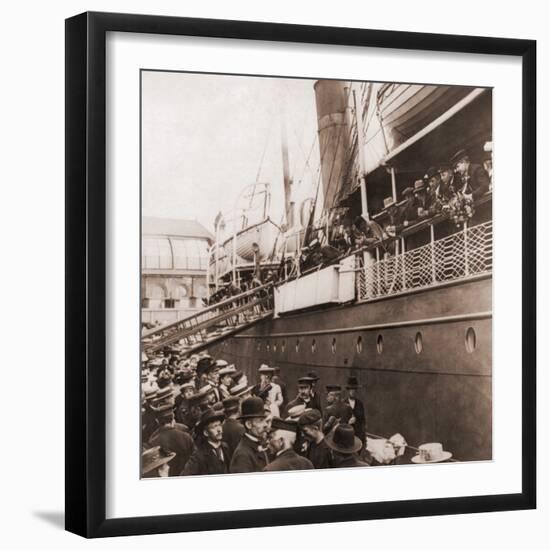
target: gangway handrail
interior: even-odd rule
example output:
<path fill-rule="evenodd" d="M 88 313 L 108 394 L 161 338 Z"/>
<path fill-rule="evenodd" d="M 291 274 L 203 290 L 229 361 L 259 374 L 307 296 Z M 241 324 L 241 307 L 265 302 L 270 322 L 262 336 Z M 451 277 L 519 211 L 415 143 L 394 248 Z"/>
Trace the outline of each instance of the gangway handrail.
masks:
<path fill-rule="evenodd" d="M 270 282 L 239 294 L 237 294 L 214 304 L 201 309 L 193 314 L 183 319 L 178 320 L 171 323 L 159 326 L 142 333 L 141 338 L 147 338 L 155 335 L 159 333 L 189 322 L 196 318 L 217 310 L 234 302 L 253 295 L 260 291 L 268 289 L 273 286 L 273 282 Z"/>

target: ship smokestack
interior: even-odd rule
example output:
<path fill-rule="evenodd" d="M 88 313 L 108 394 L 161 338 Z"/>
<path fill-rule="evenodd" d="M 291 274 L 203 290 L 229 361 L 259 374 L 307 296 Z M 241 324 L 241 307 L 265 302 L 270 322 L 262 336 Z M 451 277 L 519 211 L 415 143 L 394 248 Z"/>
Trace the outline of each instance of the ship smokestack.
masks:
<path fill-rule="evenodd" d="M 349 123 L 348 118 L 349 82 L 333 80 L 318 80 L 314 86 L 316 101 L 320 153 L 321 157 L 321 170 L 323 185 L 325 209 L 333 207 L 338 196 L 347 172 L 346 165 L 348 160 L 349 144 Z"/>

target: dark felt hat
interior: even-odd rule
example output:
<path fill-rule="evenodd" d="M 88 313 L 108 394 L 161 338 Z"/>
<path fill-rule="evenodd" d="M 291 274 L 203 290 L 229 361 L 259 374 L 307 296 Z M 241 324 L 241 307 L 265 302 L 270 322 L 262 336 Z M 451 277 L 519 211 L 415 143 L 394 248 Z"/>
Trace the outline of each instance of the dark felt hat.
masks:
<path fill-rule="evenodd" d="M 285 420 L 278 417 L 273 417 L 271 425 L 271 431 L 280 430 L 288 431 L 296 434 L 298 427 L 298 423 L 294 420 Z"/>
<path fill-rule="evenodd" d="M 358 381 L 357 377 L 353 376 L 349 376 L 347 381 L 346 388 L 349 389 L 357 389 L 361 387 L 361 386 Z"/>
<path fill-rule="evenodd" d="M 457 163 L 461 160 L 465 158 L 469 158 L 469 156 L 466 150 L 467 149 L 461 149 L 455 153 L 451 158 L 450 161 L 453 165 Z"/>
<path fill-rule="evenodd" d="M 321 420 L 322 416 L 320 412 L 316 409 L 311 409 L 304 411 L 297 421 L 300 427 L 313 424 Z"/>
<path fill-rule="evenodd" d="M 239 398 L 229 397 L 222 401 L 223 407 L 225 412 L 227 413 L 231 413 L 237 411 L 239 408 Z"/>
<path fill-rule="evenodd" d="M 326 388 L 327 392 L 337 392 L 342 390 L 342 387 L 339 385 L 326 385 Z"/>
<path fill-rule="evenodd" d="M 360 439 L 355 436 L 354 428 L 348 424 L 338 424 L 336 428 L 325 437 L 325 442 L 331 449 L 344 454 L 350 454 L 358 452 L 361 448 L 362 444 Z"/>
<path fill-rule="evenodd" d="M 261 398 L 254 396 L 244 399 L 241 405 L 241 412 L 240 419 L 262 418 L 267 414 L 264 408 L 264 402 Z"/>
<path fill-rule="evenodd" d="M 428 168 L 424 177 L 427 181 L 428 180 L 438 174 L 438 172 L 437 168 L 432 166 L 433 167 Z"/>
<path fill-rule="evenodd" d="M 307 384 L 311 386 L 316 380 L 315 379 L 308 376 L 303 376 L 305 377 L 300 377 L 297 382 L 298 382 L 298 386 L 299 385 Z"/>
<path fill-rule="evenodd" d="M 315 371 L 310 371 L 308 372 L 307 372 L 306 376 L 314 380 L 314 381 L 318 381 L 319 379 L 319 378 Z"/>
<path fill-rule="evenodd" d="M 216 421 L 223 421 L 225 417 L 224 411 L 216 410 L 213 408 L 207 408 L 201 415 L 200 419 L 197 424 L 197 428 L 200 429 L 204 428 L 207 425 Z"/>

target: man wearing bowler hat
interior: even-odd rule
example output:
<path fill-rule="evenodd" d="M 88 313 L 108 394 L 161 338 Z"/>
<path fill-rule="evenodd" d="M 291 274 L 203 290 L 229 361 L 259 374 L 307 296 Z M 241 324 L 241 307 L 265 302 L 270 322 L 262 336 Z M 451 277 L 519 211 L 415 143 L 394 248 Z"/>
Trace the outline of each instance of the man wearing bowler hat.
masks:
<path fill-rule="evenodd" d="M 257 472 L 262 471 L 268 462 L 266 450 L 263 444 L 268 426 L 267 415 L 262 398 L 252 396 L 243 400 L 241 404 L 241 414 L 239 418 L 244 425 L 245 431 L 231 459 L 230 470 L 231 473 L 238 473 Z"/>
<path fill-rule="evenodd" d="M 264 471 L 273 471 L 302 470 L 313 469 L 313 464 L 306 458 L 297 454 L 293 448 L 295 442 L 298 429 L 297 421 L 285 420 L 275 416 L 272 420 L 271 430 L 269 438 L 269 446 L 271 451 L 275 457 L 264 469 Z"/>
<path fill-rule="evenodd" d="M 309 442 L 306 456 L 311 462 L 315 469 L 320 469 L 329 468 L 331 464 L 331 455 L 330 450 L 325 441 L 325 437 L 322 431 L 322 418 L 321 414 L 318 410 L 312 409 L 302 413 L 298 420 L 298 425 L 305 438 Z"/>
<path fill-rule="evenodd" d="M 238 419 L 239 414 L 240 402 L 239 397 L 230 397 L 223 400 L 223 404 L 225 415 L 225 420 L 223 426 L 223 441 L 227 444 L 230 458 L 232 457 L 245 431 L 244 427 Z"/>
<path fill-rule="evenodd" d="M 367 463 L 360 460 L 357 454 L 360 451 L 362 444 L 358 437 L 355 436 L 353 427 L 348 424 L 339 424 L 331 433 L 327 435 L 325 439 L 326 443 L 331 450 L 332 458 L 332 468 L 338 468 L 359 467 L 370 466 Z"/>
<path fill-rule="evenodd" d="M 461 182 L 461 187 L 457 190 L 464 194 L 471 194 L 474 200 L 480 197 L 488 191 L 490 187 L 490 180 L 488 175 L 484 168 L 478 164 L 471 163 L 469 155 L 465 149 L 461 149 L 452 157 L 451 162 L 453 164 Z"/>
<path fill-rule="evenodd" d="M 228 468 L 230 460 L 227 444 L 223 442 L 223 423 L 225 416 L 223 410 L 219 411 L 211 408 L 203 412 L 196 429 L 199 434 L 197 441 L 197 445 L 193 453 L 187 462 L 181 475 L 202 475 L 221 474 L 228 473 Z"/>
<path fill-rule="evenodd" d="M 364 445 L 366 434 L 366 417 L 364 405 L 362 401 L 357 396 L 358 389 L 361 387 L 358 381 L 357 377 L 352 376 L 348 378 L 346 387 L 347 393 L 347 398 L 345 402 L 350 406 L 353 414 L 348 423 L 353 426 L 356 435 Z"/>

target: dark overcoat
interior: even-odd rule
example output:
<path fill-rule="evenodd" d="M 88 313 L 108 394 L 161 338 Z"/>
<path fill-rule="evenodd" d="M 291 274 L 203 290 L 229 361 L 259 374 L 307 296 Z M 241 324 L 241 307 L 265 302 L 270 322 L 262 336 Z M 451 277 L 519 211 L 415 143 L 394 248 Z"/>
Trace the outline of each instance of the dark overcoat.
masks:
<path fill-rule="evenodd" d="M 239 443 L 245 431 L 244 426 L 238 420 L 231 418 L 227 418 L 223 424 L 223 440 L 227 445 L 229 453 L 231 459 Z"/>
<path fill-rule="evenodd" d="M 265 466 L 264 471 L 276 471 L 299 470 L 304 470 L 313 469 L 313 465 L 310 460 L 297 454 L 293 449 L 287 449 L 276 457 L 274 460 Z"/>
<path fill-rule="evenodd" d="M 176 453 L 176 456 L 169 463 L 170 467 L 169 476 L 177 476 L 181 473 L 190 457 L 195 449 L 195 445 L 190 435 L 181 429 L 165 425 L 160 427 L 156 434 L 149 440 L 152 447 L 157 446 L 161 446 L 164 451 Z"/>
<path fill-rule="evenodd" d="M 212 446 L 203 438 L 201 438 L 180 475 L 201 475 L 224 474 L 228 473 L 230 460 L 229 451 L 227 446 L 223 441 L 220 448 L 224 460 L 220 459 Z"/>
<path fill-rule="evenodd" d="M 230 473 L 237 473 L 258 472 L 264 469 L 268 462 L 267 453 L 258 442 L 256 442 L 249 438 L 245 432 L 242 437 L 238 445 L 233 454 L 230 465 Z"/>

